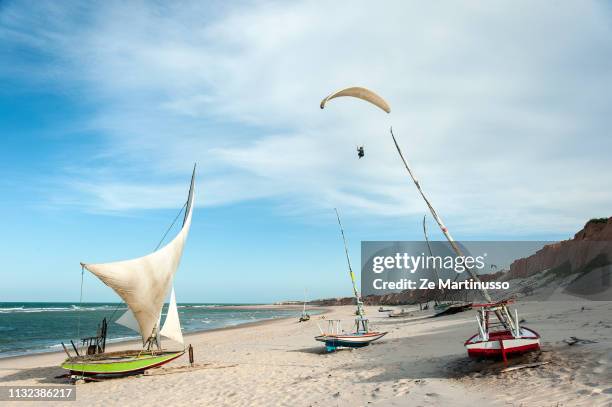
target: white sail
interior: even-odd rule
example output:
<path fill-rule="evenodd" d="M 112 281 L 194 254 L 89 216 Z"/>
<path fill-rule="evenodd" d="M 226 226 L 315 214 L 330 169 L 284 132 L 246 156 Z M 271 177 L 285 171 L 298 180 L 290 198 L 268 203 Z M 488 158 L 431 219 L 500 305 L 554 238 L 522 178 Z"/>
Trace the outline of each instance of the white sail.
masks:
<path fill-rule="evenodd" d="M 139 332 L 139 324 L 131 310 L 128 309 L 125 313 L 120 316 L 115 322 L 116 323 L 123 326 L 133 330 L 137 332 Z"/>
<path fill-rule="evenodd" d="M 144 343 L 158 332 L 162 306 L 173 280 L 174 275 L 179 265 L 187 236 L 189 232 L 193 210 L 195 166 L 185 212 L 185 216 L 182 228 L 176 237 L 164 247 L 146 256 L 130 260 L 99 264 L 81 264 L 87 269 L 118 294 L 128 306 L 137 322 Z"/>
<path fill-rule="evenodd" d="M 178 311 L 176 300 L 174 287 L 172 287 L 168 310 L 163 326 L 160 332 L 161 335 L 172 340 L 182 344 L 184 343 L 181 328 Z"/>

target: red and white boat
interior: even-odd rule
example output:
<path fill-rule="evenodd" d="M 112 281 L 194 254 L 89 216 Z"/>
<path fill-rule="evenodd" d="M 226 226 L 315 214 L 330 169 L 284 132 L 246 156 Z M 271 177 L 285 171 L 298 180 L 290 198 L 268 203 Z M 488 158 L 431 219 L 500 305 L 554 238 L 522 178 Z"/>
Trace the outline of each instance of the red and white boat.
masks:
<path fill-rule="evenodd" d="M 532 329 L 520 326 L 517 311 L 512 315 L 507 306 L 511 301 L 502 301 L 496 303 L 474 304 L 473 307 L 480 308 L 477 317 L 479 332 L 468 339 L 464 344 L 470 357 L 485 358 L 494 358 L 501 357 L 505 361 L 509 355 L 514 355 L 540 350 L 540 335 Z M 492 316 L 497 319 L 492 321 Z"/>

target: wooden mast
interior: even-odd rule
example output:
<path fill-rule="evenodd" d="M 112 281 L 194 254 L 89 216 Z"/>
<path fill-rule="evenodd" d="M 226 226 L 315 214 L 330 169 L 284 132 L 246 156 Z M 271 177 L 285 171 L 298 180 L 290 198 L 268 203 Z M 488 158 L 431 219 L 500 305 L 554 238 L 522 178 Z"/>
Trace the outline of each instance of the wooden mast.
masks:
<path fill-rule="evenodd" d="M 431 214 L 455 252 L 457 256 L 464 257 L 463 253 L 435 210 L 423 191 L 418 180 L 410 168 L 398 144 L 391 126 L 390 131 L 394 144 L 403 163 L 421 196 L 430 210 Z M 494 312 L 506 329 L 514 329 L 514 324 L 506 317 L 506 313 L 497 311 Z M 483 288 L 478 289 L 488 303 L 493 303 L 493 301 L 487 290 Z M 470 276 L 476 283 L 480 283 L 480 280 L 476 274 L 470 268 L 466 267 L 466 269 Z M 501 306 L 505 309 L 505 304 Z"/>
<path fill-rule="evenodd" d="M 361 299 L 356 285 L 355 276 L 351 266 L 350 259 L 349 255 L 346 241 L 345 236 L 337 208 L 334 208 L 335 212 L 336 212 L 337 218 L 341 232 L 342 237 L 348 266 L 353 288 L 354 295 L 356 299 L 357 303 L 357 312 L 360 317 L 364 316 Z"/>
<path fill-rule="evenodd" d="M 426 215 L 424 215 L 423 220 L 423 228 L 424 236 L 428 249 L 429 254 L 432 258 L 433 256 L 433 252 L 429 241 L 426 224 Z M 436 280 L 440 281 L 440 277 L 438 273 L 434 262 L 434 269 L 433 269 Z M 434 303 L 438 305 L 439 302 L 437 298 L 434 298 Z M 442 288 L 442 293 L 444 293 L 444 291 Z M 429 300 L 429 295 L 428 297 L 428 302 Z"/>

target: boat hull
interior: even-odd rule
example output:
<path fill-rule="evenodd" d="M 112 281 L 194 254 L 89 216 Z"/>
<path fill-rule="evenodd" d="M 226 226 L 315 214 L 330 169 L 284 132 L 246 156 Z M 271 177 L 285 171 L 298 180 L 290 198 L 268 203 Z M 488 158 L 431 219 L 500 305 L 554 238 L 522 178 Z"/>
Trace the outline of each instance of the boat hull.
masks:
<path fill-rule="evenodd" d="M 366 346 L 375 341 L 383 337 L 388 332 L 370 332 L 362 334 L 334 335 L 321 335 L 314 338 L 320 342 L 324 342 L 328 351 L 332 351 L 338 348 L 357 348 Z"/>
<path fill-rule="evenodd" d="M 395 314 L 392 313 L 388 314 L 388 317 L 395 318 L 400 318 L 413 316 L 413 313 L 409 312 L 404 312 Z"/>
<path fill-rule="evenodd" d="M 66 359 L 60 366 L 64 369 L 69 370 L 71 374 L 88 376 L 103 375 L 126 375 L 145 371 L 145 370 L 158 367 L 170 362 L 183 355 L 185 351 L 173 352 L 164 351 L 160 352 L 124 351 L 122 352 L 113 352 L 104 354 L 81 356 Z"/>
<path fill-rule="evenodd" d="M 501 358 L 506 359 L 507 356 L 516 355 L 539 350 L 540 348 L 540 335 L 536 332 L 528 328 L 521 327 L 521 336 L 514 338 L 509 331 L 504 331 L 491 333 L 487 341 L 480 340 L 479 335 L 475 334 L 465 342 L 465 346 L 470 357 L 479 358 Z"/>
<path fill-rule="evenodd" d="M 434 306 L 434 317 L 437 317 L 447 315 L 451 315 L 457 313 L 466 311 L 472 308 L 472 303 L 466 303 L 443 304 Z"/>

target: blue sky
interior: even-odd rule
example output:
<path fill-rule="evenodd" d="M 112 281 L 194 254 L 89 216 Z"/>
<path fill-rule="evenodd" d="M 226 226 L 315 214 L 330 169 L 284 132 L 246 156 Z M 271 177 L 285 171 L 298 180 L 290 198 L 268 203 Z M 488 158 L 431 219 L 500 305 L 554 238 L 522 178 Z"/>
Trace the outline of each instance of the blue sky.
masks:
<path fill-rule="evenodd" d="M 208 302 L 264 302 L 301 297 L 305 286 L 313 297 L 351 295 L 333 207 L 341 209 L 354 263 L 358 262 L 360 240 L 420 240 L 420 222 L 426 208 L 409 182 L 389 140 L 388 127 L 392 124 L 418 176 L 454 235 L 460 239 L 567 239 L 591 217 L 611 216 L 610 168 L 612 100 L 612 16 L 605 2 L 539 2 L 453 3 L 389 2 L 383 4 L 336 2 L 181 2 L 170 6 L 162 2 L 2 2 L 0 6 L 0 201 L 3 229 L 0 301 L 78 300 L 79 261 L 98 262 L 141 256 L 153 248 L 184 200 L 193 162 L 199 162 L 197 204 L 192 229 L 176 284 L 179 301 Z M 354 85 L 368 86 L 382 94 L 393 107 L 389 116 L 359 101 L 335 100 L 324 112 L 317 107 L 321 98 L 337 88 Z M 87 275 L 85 300 L 115 300 L 114 293 Z M 356 160 L 355 145 L 366 145 L 366 159 Z"/>

